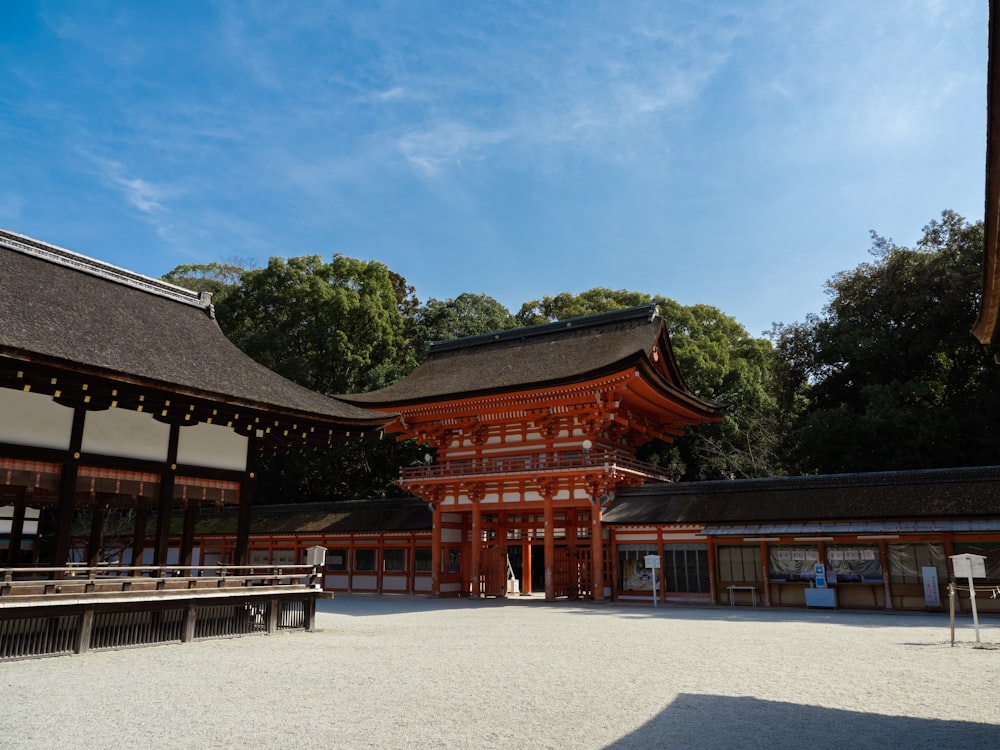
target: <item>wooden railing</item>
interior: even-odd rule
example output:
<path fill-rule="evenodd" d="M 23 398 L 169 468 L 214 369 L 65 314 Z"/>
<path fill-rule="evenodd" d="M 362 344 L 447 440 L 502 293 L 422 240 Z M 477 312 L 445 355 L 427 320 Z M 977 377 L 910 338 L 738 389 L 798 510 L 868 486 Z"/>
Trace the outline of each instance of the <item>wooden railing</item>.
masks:
<path fill-rule="evenodd" d="M 199 591 L 240 587 L 271 586 L 298 586 L 311 588 L 319 586 L 320 570 L 312 565 L 250 566 L 217 565 L 213 566 L 129 566 L 107 565 L 94 566 L 70 565 L 63 567 L 21 567 L 0 569 L 0 607 L 8 597 L 42 597 L 97 593 L 146 596 L 153 592 Z"/>
<path fill-rule="evenodd" d="M 507 474 L 513 475 L 529 473 L 534 475 L 599 472 L 609 475 L 627 475 L 648 481 L 671 482 L 672 478 L 669 469 L 611 452 L 591 453 L 582 452 L 565 454 L 500 457 L 491 457 L 480 460 L 450 461 L 420 466 L 400 468 L 400 482 L 443 480 L 458 477 L 494 477 Z"/>
<path fill-rule="evenodd" d="M 182 643 L 200 639 L 273 632 L 284 629 L 313 630 L 316 600 L 325 595 L 320 588 L 320 567 L 309 565 L 252 566 L 79 566 L 0 569 L 0 661 L 160 643 Z"/>

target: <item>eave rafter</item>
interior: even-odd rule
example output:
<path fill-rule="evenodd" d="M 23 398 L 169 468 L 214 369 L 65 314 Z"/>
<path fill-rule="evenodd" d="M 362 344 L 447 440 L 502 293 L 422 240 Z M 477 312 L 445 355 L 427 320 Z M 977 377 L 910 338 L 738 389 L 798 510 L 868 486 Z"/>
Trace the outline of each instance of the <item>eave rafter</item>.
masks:
<path fill-rule="evenodd" d="M 263 443 L 284 444 L 334 445 L 351 439 L 377 439 L 381 437 L 381 425 L 361 425 L 354 427 L 318 419 L 314 415 L 282 413 L 250 404 L 223 401 L 211 394 L 185 393 L 169 387 L 110 378 L 101 374 L 63 369 L 43 364 L 0 357 L 0 387 L 48 396 L 58 403 L 69 408 L 99 411 L 116 408 L 150 414 L 155 420 L 184 427 L 201 423 L 223 426 L 247 437 L 259 438 Z"/>
<path fill-rule="evenodd" d="M 569 425 L 579 426 L 589 420 L 594 424 L 583 429 L 598 431 L 598 425 L 611 423 L 610 414 L 617 404 L 608 399 L 630 375 L 626 373 L 595 381 L 562 387 L 416 405 L 393 405 L 399 416 L 386 430 L 401 433 L 397 439 L 417 438 L 421 442 L 437 445 L 457 434 L 473 435 L 484 427 L 504 426 L 520 422 L 546 433 Z"/>

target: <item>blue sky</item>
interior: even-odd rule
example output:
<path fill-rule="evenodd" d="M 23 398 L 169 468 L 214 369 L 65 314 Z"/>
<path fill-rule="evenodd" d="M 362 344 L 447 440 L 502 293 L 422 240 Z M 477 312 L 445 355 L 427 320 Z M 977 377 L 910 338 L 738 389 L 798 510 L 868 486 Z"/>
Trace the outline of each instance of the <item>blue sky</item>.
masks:
<path fill-rule="evenodd" d="M 717 306 L 759 335 L 775 321 L 790 323 L 824 307 L 826 279 L 869 258 L 870 230 L 912 246 L 925 224 L 949 208 L 974 221 L 983 218 L 987 0 L 845 0 L 496 2 L 399 0 L 389 2 L 2 0 L 0 6 L 0 226 L 152 276 L 186 263 L 333 253 L 381 261 L 412 283 L 420 300 L 485 292 L 516 312 L 523 301 L 604 285 Z"/>

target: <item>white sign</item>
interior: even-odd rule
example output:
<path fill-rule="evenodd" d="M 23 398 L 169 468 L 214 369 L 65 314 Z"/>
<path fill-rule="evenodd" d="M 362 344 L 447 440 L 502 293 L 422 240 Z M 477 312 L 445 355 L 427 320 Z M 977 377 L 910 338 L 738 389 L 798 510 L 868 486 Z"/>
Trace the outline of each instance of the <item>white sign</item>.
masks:
<path fill-rule="evenodd" d="M 644 567 L 648 569 L 659 569 L 661 561 L 659 555 L 644 555 Z"/>
<path fill-rule="evenodd" d="M 922 577 L 925 601 L 926 606 L 931 607 L 939 607 L 941 604 L 937 569 L 933 566 L 922 567 Z"/>
<path fill-rule="evenodd" d="M 977 644 L 981 642 L 976 601 L 976 593 L 973 578 L 986 578 L 985 556 L 971 554 L 951 555 L 955 577 L 967 577 Z"/>
<path fill-rule="evenodd" d="M 954 570 L 954 574 L 956 578 L 986 578 L 985 556 L 969 554 L 951 556 Z"/>

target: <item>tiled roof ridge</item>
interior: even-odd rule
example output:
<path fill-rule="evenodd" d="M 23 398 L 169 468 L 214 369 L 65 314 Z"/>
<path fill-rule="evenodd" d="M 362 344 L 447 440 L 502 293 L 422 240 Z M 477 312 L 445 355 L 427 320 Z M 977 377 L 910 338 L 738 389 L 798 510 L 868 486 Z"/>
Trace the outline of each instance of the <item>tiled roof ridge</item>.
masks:
<path fill-rule="evenodd" d="M 0 243 L 3 247 L 119 284 L 185 304 L 203 309 L 209 316 L 214 318 L 214 309 L 211 303 L 212 294 L 208 292 L 196 292 L 150 277 L 145 276 L 89 257 L 84 255 L 7 230 L 0 228 Z"/>
<path fill-rule="evenodd" d="M 601 313 L 571 318 L 529 326 L 519 327 L 454 339 L 432 342 L 428 345 L 426 357 L 440 353 L 512 341 L 517 341 L 559 333 L 563 333 L 568 330 L 581 331 L 609 326 L 613 324 L 628 323 L 639 321 L 650 322 L 660 315 L 657 302 L 644 305 Z"/>

